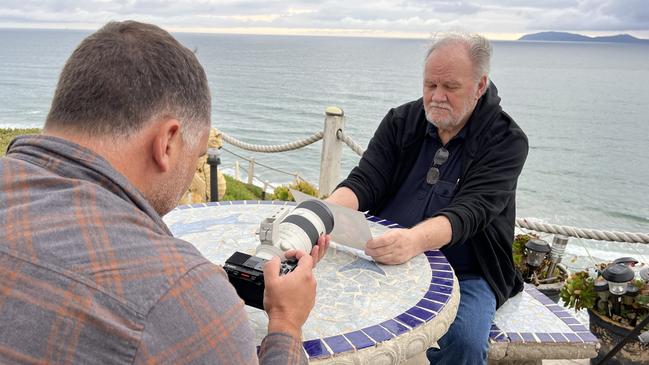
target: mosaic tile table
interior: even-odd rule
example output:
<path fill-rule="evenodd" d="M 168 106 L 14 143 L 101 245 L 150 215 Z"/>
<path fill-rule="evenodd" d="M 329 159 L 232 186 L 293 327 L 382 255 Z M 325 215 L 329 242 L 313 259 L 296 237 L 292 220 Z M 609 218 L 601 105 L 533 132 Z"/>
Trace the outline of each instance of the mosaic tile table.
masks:
<path fill-rule="evenodd" d="M 541 359 L 580 359 L 596 357 L 599 346 L 597 338 L 580 322 L 561 306 L 557 304 L 530 285 L 526 284 L 524 291 L 510 299 L 497 311 L 490 335 L 489 359 L 493 362 L 500 360 L 500 363 L 533 364 L 541 364 Z"/>
<path fill-rule="evenodd" d="M 455 316 L 459 299 L 459 286 L 451 268 L 443 255 L 438 250 L 420 255 L 403 265 L 391 266 L 376 264 L 357 255 L 357 251 L 338 245 L 333 242 L 324 258 L 313 271 L 318 283 L 315 307 L 303 328 L 304 348 L 311 363 L 334 364 L 393 364 L 400 363 L 424 351 L 445 333 Z M 222 264 L 236 250 L 252 254 L 258 244 L 257 230 L 262 219 L 269 216 L 281 205 L 292 203 L 261 201 L 231 201 L 220 203 L 212 203 L 178 207 L 164 218 L 174 235 L 195 245 L 205 257 L 218 264 Z M 259 344 L 266 333 L 267 317 L 263 311 L 246 307 Z M 374 217 L 368 217 L 373 235 L 378 235 L 390 228 L 390 224 Z"/>

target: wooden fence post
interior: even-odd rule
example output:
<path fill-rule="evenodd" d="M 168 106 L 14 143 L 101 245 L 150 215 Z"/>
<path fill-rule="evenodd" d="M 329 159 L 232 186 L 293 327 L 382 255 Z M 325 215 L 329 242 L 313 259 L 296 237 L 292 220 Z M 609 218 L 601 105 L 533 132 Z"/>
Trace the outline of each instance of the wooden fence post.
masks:
<path fill-rule="evenodd" d="M 249 163 L 248 172 L 248 176 L 247 183 L 251 185 L 253 184 L 254 168 L 254 157 L 252 158 L 250 158 Z"/>
<path fill-rule="evenodd" d="M 319 193 L 321 197 L 330 195 L 340 180 L 340 171 L 343 141 L 338 139 L 337 134 L 338 131 L 344 131 L 345 119 L 343 110 L 334 106 L 326 107 L 325 113 L 324 130 L 321 157 L 319 187 Z"/>
<path fill-rule="evenodd" d="M 241 181 L 240 169 L 240 165 L 238 160 L 235 160 L 235 172 L 234 170 L 235 177 L 234 175 L 236 181 Z"/>

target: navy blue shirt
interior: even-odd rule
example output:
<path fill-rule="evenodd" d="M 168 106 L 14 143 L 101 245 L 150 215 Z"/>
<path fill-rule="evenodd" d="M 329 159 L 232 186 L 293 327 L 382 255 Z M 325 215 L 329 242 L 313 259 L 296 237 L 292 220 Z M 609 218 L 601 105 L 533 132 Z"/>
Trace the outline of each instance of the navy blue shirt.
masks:
<path fill-rule="evenodd" d="M 438 136 L 437 129 L 433 124 L 429 123 L 426 130 L 426 134 L 423 144 L 416 162 L 403 184 L 381 212 L 380 217 L 400 224 L 405 227 L 410 228 L 432 216 L 441 209 L 449 205 L 455 193 L 462 170 L 462 161 L 466 131 L 465 127 L 444 146 Z M 453 267 L 457 274 L 475 274 L 480 272 L 476 257 L 472 249 L 463 242 L 449 247 L 445 247 L 441 249 Z M 440 177 L 438 182 L 431 186 L 426 181 L 426 176 L 433 163 L 434 155 L 440 147 L 445 147 L 449 153 L 448 159 L 438 167 L 440 171 Z"/>

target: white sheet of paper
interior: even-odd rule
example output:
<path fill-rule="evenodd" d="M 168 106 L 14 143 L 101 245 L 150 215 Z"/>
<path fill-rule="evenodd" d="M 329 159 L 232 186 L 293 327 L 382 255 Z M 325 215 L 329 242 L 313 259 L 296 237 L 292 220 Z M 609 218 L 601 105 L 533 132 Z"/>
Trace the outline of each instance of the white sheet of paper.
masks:
<path fill-rule="evenodd" d="M 293 196 L 298 204 L 305 200 L 312 199 L 316 199 L 321 201 L 329 207 L 333 214 L 334 218 L 334 227 L 331 233 L 331 240 L 337 243 L 360 250 L 364 250 L 367 241 L 371 239 L 372 235 L 367 221 L 363 213 L 346 207 L 324 201 L 298 191 L 290 189 Z"/>

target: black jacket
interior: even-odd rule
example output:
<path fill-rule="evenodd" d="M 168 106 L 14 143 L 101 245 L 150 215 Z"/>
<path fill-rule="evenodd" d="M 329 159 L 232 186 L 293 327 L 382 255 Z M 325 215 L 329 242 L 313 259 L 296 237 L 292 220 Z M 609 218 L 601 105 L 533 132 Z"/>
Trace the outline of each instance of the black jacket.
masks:
<path fill-rule="evenodd" d="M 528 153 L 527 137 L 510 116 L 502 110 L 495 85 L 491 82 L 489 88 L 480 99 L 466 125 L 467 131 L 462 171 L 456 192 L 449 205 L 435 214 L 446 216 L 450 221 L 452 228 L 452 239 L 449 245 L 462 243 L 474 250 L 482 273 L 496 295 L 498 308 L 510 297 L 522 290 L 522 280 L 513 263 L 512 246 L 514 235 L 516 185 Z M 417 158 L 424 139 L 427 125 L 422 98 L 390 110 L 376 131 L 358 165 L 340 185 L 350 188 L 358 198 L 359 210 L 378 215 L 405 180 Z"/>

